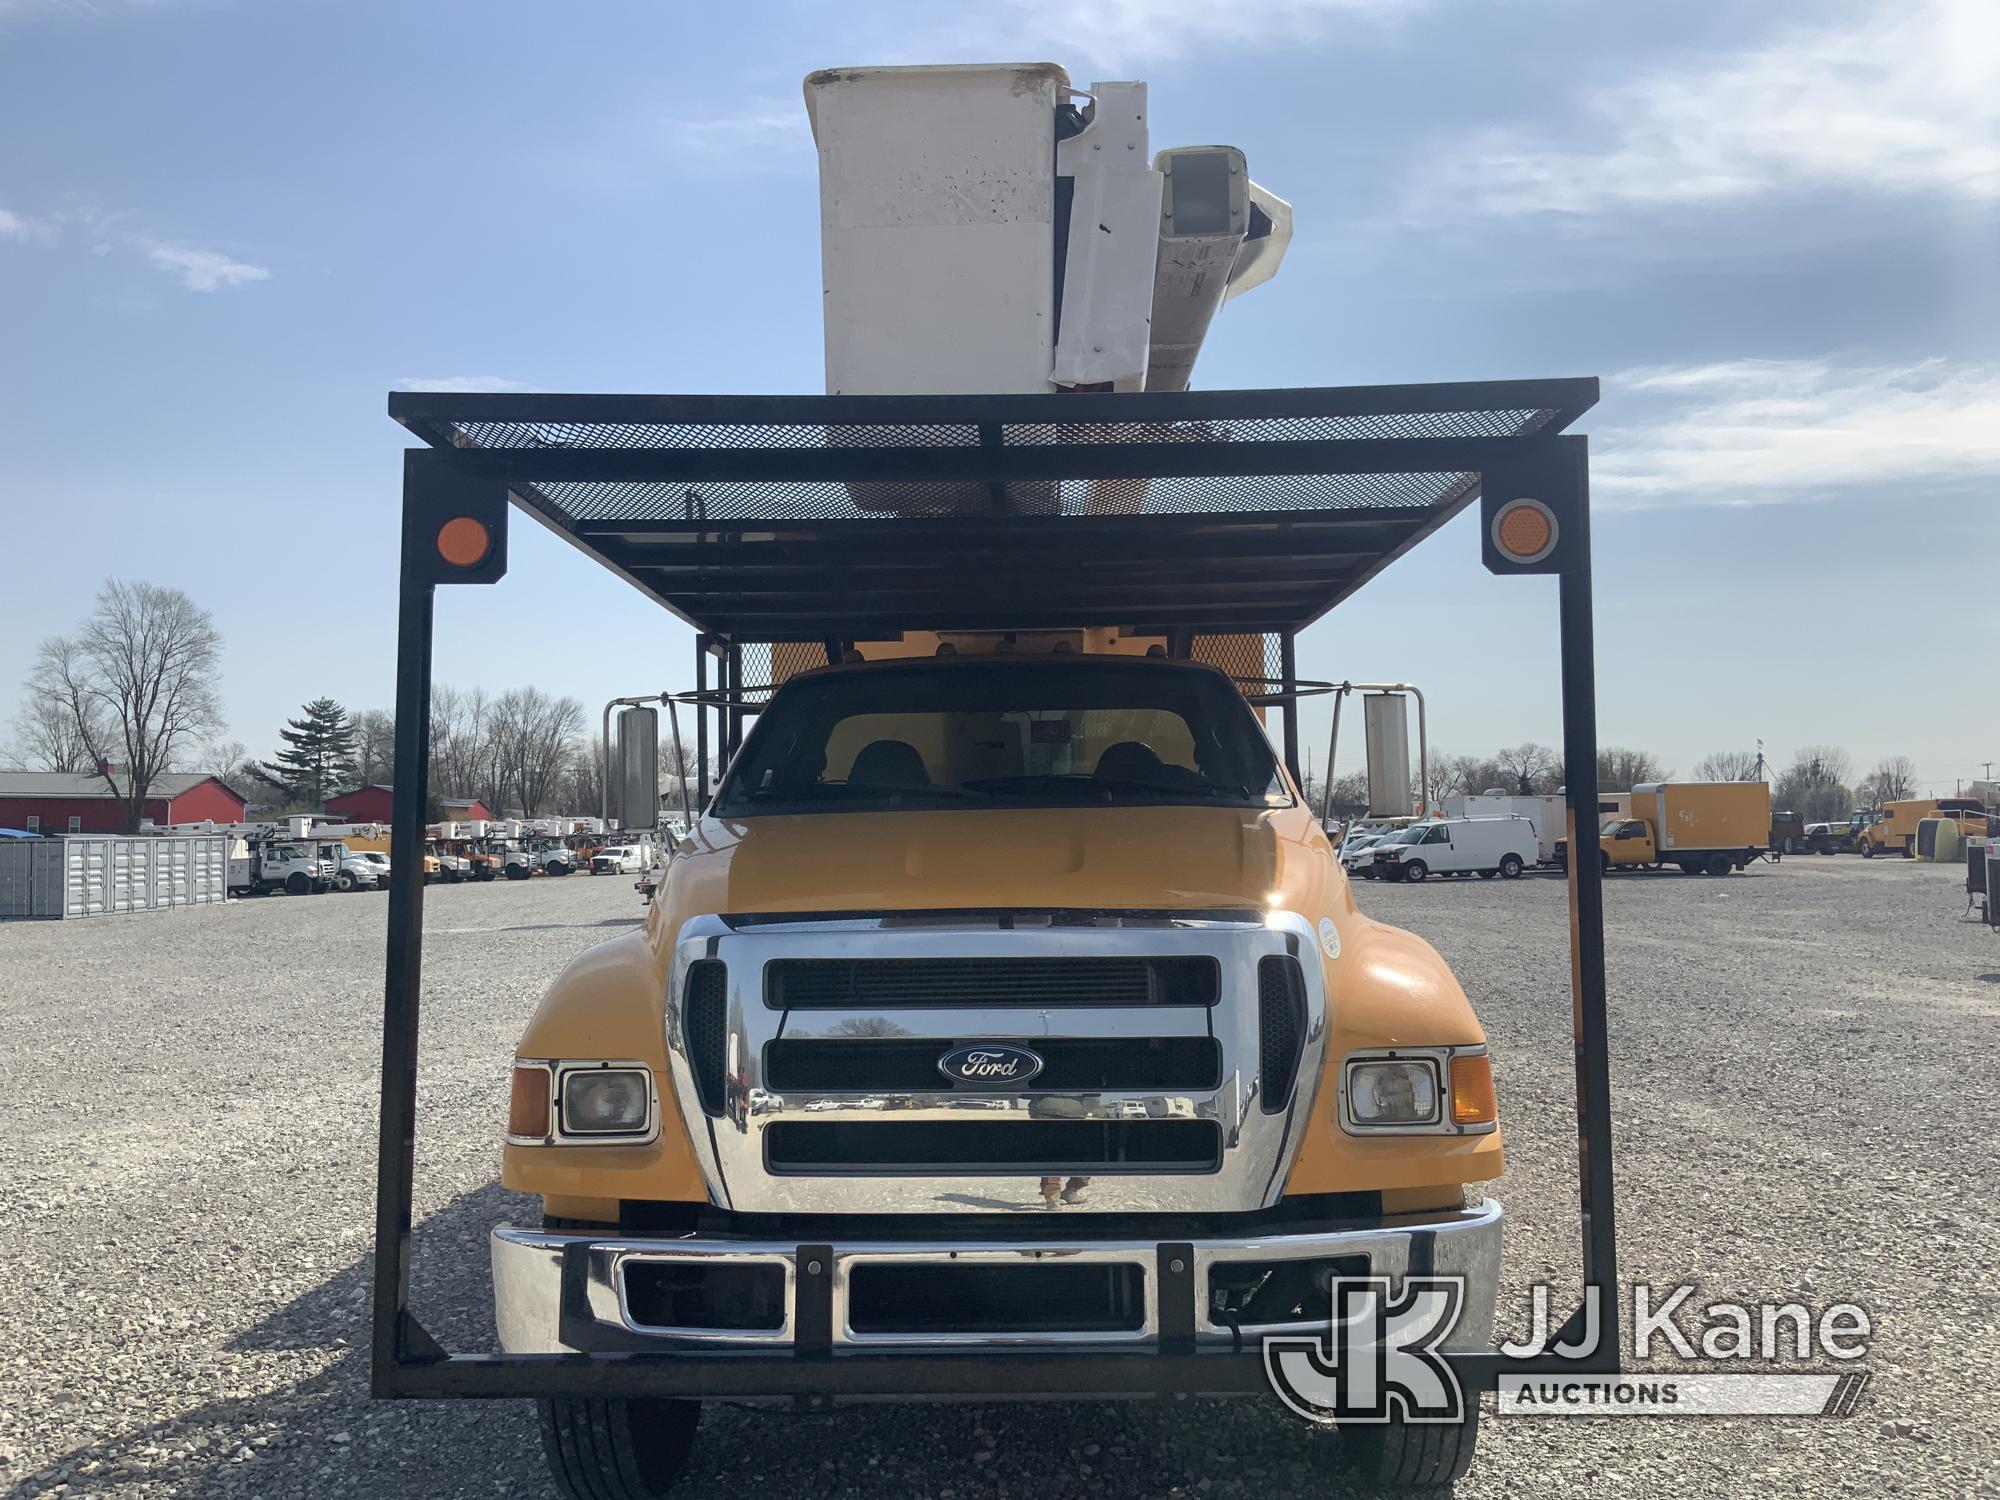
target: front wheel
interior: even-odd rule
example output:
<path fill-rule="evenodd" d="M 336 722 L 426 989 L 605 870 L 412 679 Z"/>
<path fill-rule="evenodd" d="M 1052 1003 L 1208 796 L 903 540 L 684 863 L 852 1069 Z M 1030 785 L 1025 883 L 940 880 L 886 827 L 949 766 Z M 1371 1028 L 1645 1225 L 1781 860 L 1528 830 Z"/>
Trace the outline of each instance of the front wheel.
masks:
<path fill-rule="evenodd" d="M 554 1488 L 568 1500 L 651 1500 L 668 1495 L 687 1469 L 700 1414 L 698 1402 L 637 1398 L 560 1398 L 537 1402 L 542 1443 Z"/>
<path fill-rule="evenodd" d="M 1423 860 L 1410 860 L 1402 866 L 1402 880 L 1413 883 L 1419 883 L 1425 880 L 1429 874 L 1428 867 Z"/>
<path fill-rule="evenodd" d="M 343 870 L 334 877 L 334 887 L 338 892 L 347 893 L 353 891 L 357 883 L 354 875 L 347 871 Z"/>
<path fill-rule="evenodd" d="M 1599 862 L 1601 875 L 1608 876 L 1612 869 L 1612 862 L 1608 854 L 1600 851 Z"/>
<path fill-rule="evenodd" d="M 1787 835 L 1782 841 L 1782 853 L 1786 855 L 1792 855 L 1795 851 L 1795 842 L 1792 836 Z"/>
<path fill-rule="evenodd" d="M 1860 853 L 1864 859 L 1871 859 L 1875 857 L 1876 847 L 1872 841 L 1863 841 L 1860 846 Z"/>
<path fill-rule="evenodd" d="M 312 878 L 301 872 L 294 872 L 287 877 L 284 887 L 289 895 L 305 895 L 311 893 L 313 886 Z"/>
<path fill-rule="evenodd" d="M 1414 1423 L 1395 1420 L 1386 1423 L 1341 1425 L 1336 1433 L 1347 1458 L 1368 1485 L 1388 1491 L 1433 1490 L 1453 1484 L 1466 1475 L 1474 1457 L 1480 1414 L 1476 1397 L 1467 1396 L 1467 1412 L 1462 1422 Z"/>
<path fill-rule="evenodd" d="M 1499 867 L 1499 873 L 1502 877 L 1510 880 L 1519 878 L 1523 871 L 1524 865 L 1522 859 L 1518 856 L 1510 853 L 1502 857 Z"/>
<path fill-rule="evenodd" d="M 1735 867 L 1733 861 L 1728 855 L 1717 854 L 1710 857 L 1706 866 L 1707 873 L 1713 876 L 1724 876 L 1730 874 Z"/>

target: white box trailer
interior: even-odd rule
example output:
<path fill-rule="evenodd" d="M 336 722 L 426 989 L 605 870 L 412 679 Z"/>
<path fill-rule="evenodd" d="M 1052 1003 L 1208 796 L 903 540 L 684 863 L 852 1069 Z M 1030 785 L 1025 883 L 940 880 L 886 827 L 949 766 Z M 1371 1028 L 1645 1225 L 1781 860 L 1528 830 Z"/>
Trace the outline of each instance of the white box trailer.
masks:
<path fill-rule="evenodd" d="M 1440 799 L 1440 810 L 1447 818 L 1526 818 L 1533 824 L 1536 838 L 1536 863 L 1548 864 L 1555 862 L 1557 842 L 1565 836 L 1566 824 L 1565 798 L 1555 794 L 1522 796 L 1490 790 L 1475 796 L 1451 796 Z"/>
<path fill-rule="evenodd" d="M 10 840 L 0 843 L 0 919 L 60 919 L 223 903 L 227 896 L 228 839 L 221 835 L 152 834 L 148 835 L 79 835 L 56 838 Z"/>

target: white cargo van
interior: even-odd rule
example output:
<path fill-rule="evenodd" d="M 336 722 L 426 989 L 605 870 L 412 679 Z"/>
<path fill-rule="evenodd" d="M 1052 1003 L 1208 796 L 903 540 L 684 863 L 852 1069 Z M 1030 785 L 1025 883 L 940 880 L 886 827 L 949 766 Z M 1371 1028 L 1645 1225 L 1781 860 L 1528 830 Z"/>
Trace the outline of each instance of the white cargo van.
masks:
<path fill-rule="evenodd" d="M 1537 837 L 1534 822 L 1523 817 L 1442 819 L 1416 823 L 1386 838 L 1372 849 L 1376 876 L 1391 880 L 1421 881 L 1433 874 L 1478 874 L 1486 879 L 1496 874 L 1512 880 L 1537 859 Z"/>

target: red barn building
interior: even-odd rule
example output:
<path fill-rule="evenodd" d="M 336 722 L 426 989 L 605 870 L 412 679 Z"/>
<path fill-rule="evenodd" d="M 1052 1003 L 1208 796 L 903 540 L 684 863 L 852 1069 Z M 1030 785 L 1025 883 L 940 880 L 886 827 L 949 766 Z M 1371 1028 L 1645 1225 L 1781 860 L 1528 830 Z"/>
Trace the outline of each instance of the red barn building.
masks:
<path fill-rule="evenodd" d="M 328 814 L 356 823 L 390 823 L 393 791 L 392 786 L 373 784 L 326 800 L 325 809 Z M 444 818 L 451 821 L 492 820 L 494 816 L 479 799 L 442 799 L 441 804 Z"/>
<path fill-rule="evenodd" d="M 26 771 L 0 771 L 0 826 L 56 835 L 64 832 L 119 833 L 125 831 L 125 808 L 122 796 L 115 795 L 100 775 Z M 167 773 L 153 779 L 140 816 L 157 827 L 204 822 L 235 823 L 245 820 L 246 800 L 215 776 L 204 773 Z"/>

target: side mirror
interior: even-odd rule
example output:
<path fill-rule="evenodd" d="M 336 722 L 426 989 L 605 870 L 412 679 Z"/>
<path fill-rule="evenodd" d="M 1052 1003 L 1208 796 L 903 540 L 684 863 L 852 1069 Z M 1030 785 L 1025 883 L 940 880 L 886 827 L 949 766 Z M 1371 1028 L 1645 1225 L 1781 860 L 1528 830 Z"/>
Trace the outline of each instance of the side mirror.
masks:
<path fill-rule="evenodd" d="M 616 718 L 611 786 L 612 815 L 618 819 L 622 829 L 638 831 L 659 827 L 660 777 L 658 754 L 658 710 L 650 708 L 629 706 Z"/>

